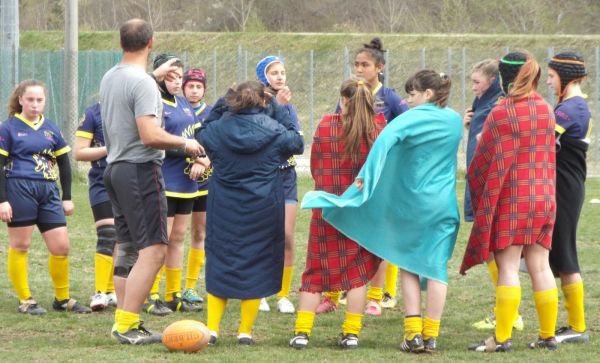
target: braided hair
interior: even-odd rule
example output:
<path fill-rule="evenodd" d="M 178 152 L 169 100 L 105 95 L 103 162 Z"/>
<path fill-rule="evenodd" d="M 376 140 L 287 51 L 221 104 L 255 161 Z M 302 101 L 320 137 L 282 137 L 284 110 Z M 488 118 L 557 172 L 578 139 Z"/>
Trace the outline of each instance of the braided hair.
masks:
<path fill-rule="evenodd" d="M 584 61 L 582 56 L 575 52 L 568 51 L 556 54 L 550 61 L 548 64 L 549 68 L 553 69 L 558 74 L 560 82 L 560 90 L 558 90 L 559 102 L 560 103 L 564 97 L 568 85 L 574 82 L 581 82 L 587 75 Z"/>

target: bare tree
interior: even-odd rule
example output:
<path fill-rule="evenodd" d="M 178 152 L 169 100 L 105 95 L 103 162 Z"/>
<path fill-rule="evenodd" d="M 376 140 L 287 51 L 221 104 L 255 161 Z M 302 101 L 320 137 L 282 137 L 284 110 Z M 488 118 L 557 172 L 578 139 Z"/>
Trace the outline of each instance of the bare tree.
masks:
<path fill-rule="evenodd" d="M 245 32 L 247 23 L 250 16 L 252 12 L 255 0 L 228 0 L 225 5 L 230 15 L 238 27 L 239 31 Z"/>

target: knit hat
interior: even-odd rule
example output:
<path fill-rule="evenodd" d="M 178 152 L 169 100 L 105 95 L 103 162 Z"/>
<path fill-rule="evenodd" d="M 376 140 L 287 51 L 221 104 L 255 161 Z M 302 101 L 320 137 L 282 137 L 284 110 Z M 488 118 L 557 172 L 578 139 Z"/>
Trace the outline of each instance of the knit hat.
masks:
<path fill-rule="evenodd" d="M 257 63 L 256 70 L 256 74 L 258 79 L 263 85 L 268 86 L 269 84 L 267 77 L 267 70 L 269 66 L 275 63 L 279 63 L 284 64 L 284 62 L 282 58 L 275 56 L 267 56 L 261 60 Z"/>
<path fill-rule="evenodd" d="M 165 53 L 161 53 L 154 58 L 153 65 L 153 69 L 155 70 L 166 62 L 174 58 L 178 57 L 173 54 Z"/>
<path fill-rule="evenodd" d="M 560 82 L 560 89 L 558 93 L 560 98 L 562 98 L 568 84 L 574 81 L 580 80 L 587 76 L 584 60 L 582 56 L 575 52 L 568 51 L 556 54 L 550 61 L 548 64 L 549 68 L 550 68 L 557 72 Z"/>
<path fill-rule="evenodd" d="M 202 69 L 198 68 L 193 68 L 186 71 L 183 76 L 183 80 L 182 87 L 185 88 L 186 83 L 190 81 L 195 81 L 199 82 L 203 84 L 204 88 L 206 88 L 206 81 L 207 77 L 205 73 Z"/>
<path fill-rule="evenodd" d="M 517 76 L 521 68 L 525 63 L 527 59 L 527 54 L 520 52 L 511 52 L 506 55 L 500 59 L 499 64 L 499 71 L 501 80 L 501 85 L 503 90 L 505 94 L 508 94 L 509 89 Z"/>

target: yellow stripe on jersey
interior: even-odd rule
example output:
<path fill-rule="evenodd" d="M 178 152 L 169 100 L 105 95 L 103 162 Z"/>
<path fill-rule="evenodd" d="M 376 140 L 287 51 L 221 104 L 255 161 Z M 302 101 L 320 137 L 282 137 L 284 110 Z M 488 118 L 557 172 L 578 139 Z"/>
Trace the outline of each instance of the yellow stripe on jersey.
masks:
<path fill-rule="evenodd" d="M 559 134 L 561 135 L 565 133 L 566 129 L 561 126 L 562 125 L 556 124 L 555 127 L 555 131 Z"/>
<path fill-rule="evenodd" d="M 60 156 L 69 152 L 70 150 L 71 152 L 71 148 L 68 145 L 60 149 L 55 151 L 54 153 L 56 157 Z"/>
<path fill-rule="evenodd" d="M 177 107 L 177 100 L 175 97 L 175 102 L 172 102 L 168 100 L 162 99 L 162 102 L 167 105 L 174 107 Z"/>
<path fill-rule="evenodd" d="M 198 108 L 199 109 L 195 111 L 195 115 L 197 116 L 201 114 L 202 112 L 206 107 L 207 106 L 206 103 L 204 103 Z"/>
<path fill-rule="evenodd" d="M 200 196 L 204 196 L 208 195 L 208 190 L 201 190 L 203 191 L 198 191 L 197 194 L 200 198 Z"/>
<path fill-rule="evenodd" d="M 193 128 L 194 130 L 199 129 L 202 125 L 202 123 L 200 122 L 196 122 L 198 123 L 193 124 Z"/>
<path fill-rule="evenodd" d="M 199 197 L 199 191 L 187 193 L 182 192 L 178 192 L 166 191 L 165 194 L 168 197 L 180 198 L 185 199 L 189 199 L 196 198 L 198 195 Z"/>
<path fill-rule="evenodd" d="M 36 131 L 42 126 L 45 120 L 44 116 L 40 115 L 38 122 L 32 122 L 28 120 L 23 116 L 19 113 L 15 113 L 15 115 L 14 116 Z"/>
<path fill-rule="evenodd" d="M 382 83 L 380 81 L 377 86 L 373 89 L 372 94 L 375 95 L 377 94 L 382 87 Z"/>
<path fill-rule="evenodd" d="M 5 150 L 1 149 L 0 150 L 0 155 L 6 156 L 7 157 L 9 156 L 9 152 Z"/>
<path fill-rule="evenodd" d="M 94 136 L 93 133 L 88 132 L 80 130 L 78 130 L 77 132 L 76 130 L 75 136 L 82 137 L 88 139 L 93 139 Z"/>
<path fill-rule="evenodd" d="M 586 135 L 586 139 L 590 139 L 592 131 L 593 125 L 593 120 L 590 118 L 588 129 L 588 131 Z"/>

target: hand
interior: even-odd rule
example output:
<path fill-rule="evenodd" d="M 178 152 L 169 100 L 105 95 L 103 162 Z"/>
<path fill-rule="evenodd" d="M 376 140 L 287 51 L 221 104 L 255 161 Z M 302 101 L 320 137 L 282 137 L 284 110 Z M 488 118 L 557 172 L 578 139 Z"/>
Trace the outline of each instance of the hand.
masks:
<path fill-rule="evenodd" d="M 363 190 L 364 182 L 363 184 L 363 179 L 361 178 L 356 178 L 355 181 L 355 186 L 360 190 L 358 191 L 362 191 Z"/>
<path fill-rule="evenodd" d="M 474 113 L 470 107 L 469 109 L 465 110 L 465 113 L 463 117 L 463 124 L 466 129 L 469 129 L 470 127 L 471 121 Z"/>
<path fill-rule="evenodd" d="M 185 143 L 183 149 L 186 154 L 191 156 L 195 158 L 196 157 L 200 155 L 205 153 L 204 149 L 196 140 L 192 139 L 185 139 Z"/>
<path fill-rule="evenodd" d="M 0 203 L 0 220 L 3 222 L 11 222 L 12 218 L 12 209 L 8 201 L 7 201 Z"/>
<path fill-rule="evenodd" d="M 63 202 L 62 200 L 62 205 L 65 216 L 68 216 L 73 215 L 74 211 L 74 205 L 72 201 L 70 200 L 64 200 Z"/>
<path fill-rule="evenodd" d="M 206 168 L 201 163 L 195 162 L 192 166 L 190 170 L 190 174 L 189 175 L 191 180 L 198 180 L 204 172 Z"/>
<path fill-rule="evenodd" d="M 195 159 L 195 163 L 197 163 L 201 165 L 205 168 L 208 168 L 211 164 L 211 162 L 208 156 L 200 156 Z"/>
<path fill-rule="evenodd" d="M 285 86 L 285 87 L 278 91 L 276 97 L 277 102 L 282 105 L 286 105 L 290 102 L 292 95 L 291 91 L 290 91 L 289 87 Z"/>
<path fill-rule="evenodd" d="M 173 73 L 178 70 L 178 66 L 172 66 L 173 63 L 179 60 L 178 58 L 174 58 L 167 61 L 152 72 L 155 78 L 158 82 L 165 80 L 171 81 L 175 80 L 176 74 L 177 73 Z"/>
<path fill-rule="evenodd" d="M 481 139 L 481 133 L 478 133 L 476 136 L 476 141 L 479 143 Z"/>

